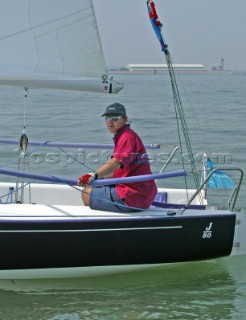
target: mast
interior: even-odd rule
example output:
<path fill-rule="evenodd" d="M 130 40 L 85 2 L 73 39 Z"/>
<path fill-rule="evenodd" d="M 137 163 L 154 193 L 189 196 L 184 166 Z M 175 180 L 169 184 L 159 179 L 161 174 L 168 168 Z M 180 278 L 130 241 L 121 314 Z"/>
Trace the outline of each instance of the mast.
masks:
<path fill-rule="evenodd" d="M 191 167 L 194 180 L 197 190 L 199 187 L 200 183 L 193 154 L 191 142 L 189 136 L 188 127 L 186 121 L 181 99 L 176 81 L 174 69 L 172 63 L 172 59 L 166 43 L 161 31 L 162 24 L 159 20 L 155 7 L 154 1 L 150 0 L 147 0 L 147 6 L 150 20 L 155 33 L 161 45 L 161 49 L 165 55 L 166 62 L 168 67 L 171 84 L 173 94 L 173 98 L 176 116 L 178 123 L 180 123 L 184 137 L 187 150 Z M 180 149 L 182 153 L 181 139 L 180 142 Z"/>

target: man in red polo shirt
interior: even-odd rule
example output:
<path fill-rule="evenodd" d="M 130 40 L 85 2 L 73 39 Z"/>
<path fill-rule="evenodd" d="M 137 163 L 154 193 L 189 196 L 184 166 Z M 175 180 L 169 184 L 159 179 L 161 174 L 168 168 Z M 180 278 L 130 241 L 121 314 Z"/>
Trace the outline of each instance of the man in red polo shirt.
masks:
<path fill-rule="evenodd" d="M 78 178 L 78 185 L 85 187 L 82 193 L 82 198 L 85 206 L 89 205 L 92 209 L 118 212 L 132 212 L 149 208 L 157 193 L 157 188 L 154 180 L 113 185 L 98 187 L 92 187 L 87 184 L 95 179 L 110 178 L 108 177 L 117 178 L 149 174 L 152 174 L 150 167 L 146 151 L 141 139 L 130 127 L 124 105 L 117 103 L 108 106 L 104 114 L 105 119 L 108 131 L 114 135 L 114 140 L 115 146 L 113 154 L 110 160 L 97 169 L 95 173 L 89 173 Z"/>

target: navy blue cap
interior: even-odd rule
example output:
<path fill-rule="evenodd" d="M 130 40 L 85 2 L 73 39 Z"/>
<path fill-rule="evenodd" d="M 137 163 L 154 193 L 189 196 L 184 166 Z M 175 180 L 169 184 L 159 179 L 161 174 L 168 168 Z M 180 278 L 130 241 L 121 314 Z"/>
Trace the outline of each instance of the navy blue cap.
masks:
<path fill-rule="evenodd" d="M 105 113 L 101 115 L 103 116 L 107 116 L 110 115 L 114 116 L 115 115 L 122 115 L 126 116 L 126 111 L 125 107 L 121 104 L 116 102 L 112 104 L 107 107 Z"/>

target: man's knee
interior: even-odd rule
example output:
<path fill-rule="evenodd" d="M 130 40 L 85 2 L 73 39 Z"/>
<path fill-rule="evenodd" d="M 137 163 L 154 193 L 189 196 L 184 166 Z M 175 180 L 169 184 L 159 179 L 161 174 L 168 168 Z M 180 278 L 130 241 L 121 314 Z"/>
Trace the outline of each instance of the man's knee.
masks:
<path fill-rule="evenodd" d="M 90 202 L 90 199 L 91 187 L 85 187 L 83 191 L 82 192 L 82 199 L 84 203 L 85 206 L 89 206 Z"/>

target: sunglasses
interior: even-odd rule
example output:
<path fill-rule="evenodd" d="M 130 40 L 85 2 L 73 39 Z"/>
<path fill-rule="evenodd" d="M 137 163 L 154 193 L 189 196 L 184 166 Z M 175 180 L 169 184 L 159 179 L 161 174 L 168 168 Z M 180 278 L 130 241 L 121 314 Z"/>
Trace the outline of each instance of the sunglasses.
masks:
<path fill-rule="evenodd" d="M 113 122 L 111 121 L 115 122 L 121 119 L 122 118 L 121 114 L 120 116 L 117 116 L 105 117 L 105 121 L 108 122 Z"/>

